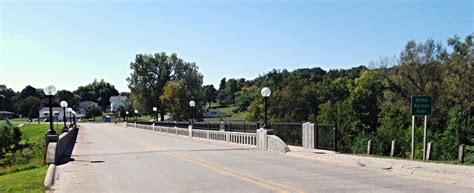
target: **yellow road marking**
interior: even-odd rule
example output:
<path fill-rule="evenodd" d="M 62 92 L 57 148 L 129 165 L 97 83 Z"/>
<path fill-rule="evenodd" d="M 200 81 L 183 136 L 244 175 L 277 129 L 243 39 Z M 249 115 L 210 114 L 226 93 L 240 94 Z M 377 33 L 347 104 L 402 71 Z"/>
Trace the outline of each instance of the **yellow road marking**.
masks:
<path fill-rule="evenodd" d="M 150 148 L 160 150 L 168 154 L 186 161 L 188 161 L 207 168 L 239 179 L 265 187 L 270 189 L 275 190 L 281 193 L 289 193 L 289 189 L 299 193 L 305 193 L 305 191 L 294 187 L 263 179 L 253 176 L 241 173 L 218 165 L 195 159 L 177 152 L 163 151 L 164 149 L 158 146 L 159 145 L 145 143 L 138 141 L 132 139 L 127 136 L 129 139 L 137 144 Z M 275 186 L 267 185 L 271 184 Z"/>

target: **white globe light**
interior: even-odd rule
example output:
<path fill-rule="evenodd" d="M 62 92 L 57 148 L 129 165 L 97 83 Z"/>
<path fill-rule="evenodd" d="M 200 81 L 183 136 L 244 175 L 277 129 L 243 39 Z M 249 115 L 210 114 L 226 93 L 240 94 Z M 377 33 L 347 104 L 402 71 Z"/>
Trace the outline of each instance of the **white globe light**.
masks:
<path fill-rule="evenodd" d="M 153 107 L 153 111 L 157 112 L 155 111 L 157 111 L 157 107 Z"/>
<path fill-rule="evenodd" d="M 46 87 L 43 89 L 45 95 L 50 96 L 55 95 L 57 92 L 56 88 L 54 87 L 56 86 L 50 85 Z"/>
<path fill-rule="evenodd" d="M 68 106 L 68 103 L 65 101 L 61 101 L 60 104 L 60 106 L 64 108 Z"/>
<path fill-rule="evenodd" d="M 271 95 L 271 91 L 268 87 L 264 87 L 263 89 L 262 87 L 261 94 L 263 97 L 269 97 Z"/>
<path fill-rule="evenodd" d="M 127 110 L 126 112 L 127 116 L 129 113 Z"/>
<path fill-rule="evenodd" d="M 138 110 L 133 111 L 136 113 L 134 114 L 138 114 Z"/>
<path fill-rule="evenodd" d="M 194 107 L 195 106 L 195 102 L 194 101 L 190 101 L 189 104 L 189 106 Z"/>

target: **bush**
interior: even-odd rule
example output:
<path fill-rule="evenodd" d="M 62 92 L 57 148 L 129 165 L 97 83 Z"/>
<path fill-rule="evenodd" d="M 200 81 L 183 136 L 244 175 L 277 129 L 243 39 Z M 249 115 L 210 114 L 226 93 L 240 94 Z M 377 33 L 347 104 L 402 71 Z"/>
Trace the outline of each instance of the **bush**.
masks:
<path fill-rule="evenodd" d="M 0 158 L 4 156 L 7 152 L 10 152 L 18 148 L 18 145 L 21 140 L 21 133 L 20 129 L 16 126 L 10 128 L 6 125 L 2 125 L 4 126 L 0 126 Z"/>

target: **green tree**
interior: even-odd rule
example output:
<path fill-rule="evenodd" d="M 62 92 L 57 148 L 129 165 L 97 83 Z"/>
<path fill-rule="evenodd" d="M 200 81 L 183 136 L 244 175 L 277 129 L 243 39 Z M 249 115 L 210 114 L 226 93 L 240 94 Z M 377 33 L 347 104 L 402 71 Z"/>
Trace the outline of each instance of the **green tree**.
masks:
<path fill-rule="evenodd" d="M 80 100 L 80 99 L 79 95 L 76 95 L 71 92 L 72 91 L 64 90 L 59 90 L 56 95 L 58 100 L 60 101 L 64 101 L 68 102 L 68 107 L 75 109 L 78 107 Z"/>
<path fill-rule="evenodd" d="M 41 107 L 41 100 L 36 97 L 30 96 L 28 97 L 27 97 L 18 103 L 17 102 L 17 107 L 18 111 L 17 112 L 26 117 L 33 118 L 38 116 L 40 105 Z M 35 113 L 29 113 L 31 112 L 37 112 Z"/>
<path fill-rule="evenodd" d="M 227 98 L 225 90 L 226 84 L 226 78 L 222 78 L 220 82 L 219 87 L 217 94 L 217 99 L 220 103 L 224 103 L 225 99 Z"/>
<path fill-rule="evenodd" d="M 110 106 L 110 102 L 109 100 L 111 96 L 115 96 L 119 95 L 119 93 L 112 84 L 106 82 L 102 79 L 101 81 L 94 80 L 92 83 L 85 86 L 81 86 L 76 90 L 73 93 L 79 96 L 80 96 L 81 101 L 92 101 L 97 102 L 103 111 L 104 111 Z"/>
<path fill-rule="evenodd" d="M 84 110 L 86 111 L 85 114 L 85 118 L 93 118 L 94 122 L 95 121 L 97 116 L 101 116 L 102 114 L 102 112 L 100 108 L 93 106 L 89 107 Z"/>
<path fill-rule="evenodd" d="M 205 97 L 208 104 L 209 102 L 209 108 L 211 108 L 211 104 L 212 102 L 216 102 L 217 96 L 217 91 L 214 87 L 213 85 L 205 85 L 203 89 L 204 89 Z"/>
<path fill-rule="evenodd" d="M 236 79 L 229 79 L 225 84 L 225 88 L 224 90 L 226 98 L 223 100 L 227 103 L 235 103 L 236 92 L 240 91 L 239 90 L 238 83 Z"/>
<path fill-rule="evenodd" d="M 15 112 L 15 107 L 14 105 L 16 101 L 15 100 L 16 96 L 15 98 L 16 93 L 12 90 L 14 89 L 9 88 L 5 85 L 0 85 L 0 107 L 1 111 L 6 111 Z"/>

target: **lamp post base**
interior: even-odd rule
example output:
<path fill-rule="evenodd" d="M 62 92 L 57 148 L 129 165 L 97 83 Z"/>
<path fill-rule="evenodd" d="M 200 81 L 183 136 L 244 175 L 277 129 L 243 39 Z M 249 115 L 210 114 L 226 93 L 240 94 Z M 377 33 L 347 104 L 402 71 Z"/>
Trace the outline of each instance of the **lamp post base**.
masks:
<path fill-rule="evenodd" d="M 63 127 L 62 130 L 63 134 L 64 133 L 69 131 L 69 128 L 67 127 Z"/>

